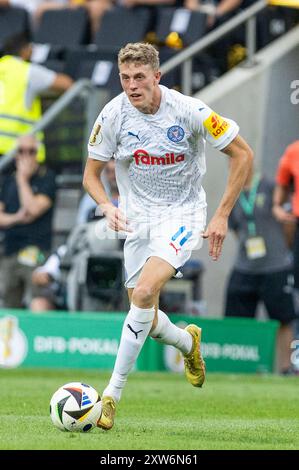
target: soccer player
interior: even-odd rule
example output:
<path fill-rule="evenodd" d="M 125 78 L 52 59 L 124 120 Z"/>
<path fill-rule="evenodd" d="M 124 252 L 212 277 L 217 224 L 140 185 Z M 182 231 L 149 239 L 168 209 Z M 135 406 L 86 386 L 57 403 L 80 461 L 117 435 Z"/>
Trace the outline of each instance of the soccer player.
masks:
<path fill-rule="evenodd" d="M 130 301 L 130 311 L 125 319 L 113 373 L 109 383 L 102 395 L 103 410 L 97 426 L 107 430 L 113 427 L 116 405 L 119 401 L 128 376 L 148 335 L 163 343 L 177 347 L 183 353 L 187 379 L 194 387 L 201 387 L 205 379 L 205 364 L 200 351 L 201 329 L 195 325 L 188 325 L 185 330 L 176 327 L 158 307 L 159 291 L 171 277 L 180 275 L 179 269 L 190 258 L 192 250 L 202 245 L 202 238 L 209 238 L 209 253 L 213 260 L 219 259 L 228 224 L 228 217 L 242 188 L 252 164 L 253 155 L 251 149 L 239 134 L 239 128 L 235 122 L 220 116 L 199 100 L 184 95 L 160 85 L 159 54 L 152 45 L 141 43 L 130 43 L 120 50 L 118 57 L 120 79 L 124 92 L 109 102 L 96 119 L 90 138 L 88 147 L 89 157 L 86 164 L 83 183 L 86 190 L 95 200 L 107 218 L 110 228 L 127 233 L 124 249 L 126 284 Z M 219 205 L 206 230 L 206 198 L 201 183 L 205 170 L 205 141 L 227 154 L 230 161 L 227 185 Z M 116 174 L 120 195 L 120 204 L 117 209 L 109 200 L 100 181 L 101 172 L 113 155 L 116 161 Z"/>

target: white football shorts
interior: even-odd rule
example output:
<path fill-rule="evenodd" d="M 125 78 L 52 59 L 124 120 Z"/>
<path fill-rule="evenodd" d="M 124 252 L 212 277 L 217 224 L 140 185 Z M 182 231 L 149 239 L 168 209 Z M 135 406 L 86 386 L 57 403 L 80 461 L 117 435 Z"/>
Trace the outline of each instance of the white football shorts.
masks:
<path fill-rule="evenodd" d="M 126 280 L 125 284 L 126 288 L 134 288 L 144 265 L 149 258 L 153 256 L 162 258 L 175 268 L 177 272 L 177 277 L 183 277 L 178 268 L 183 266 L 191 256 L 192 251 L 200 249 L 203 243 L 202 234 L 205 228 L 206 222 L 206 209 L 205 207 L 192 212 L 181 213 L 179 217 L 173 214 L 163 219 L 156 219 L 150 222 L 135 222 L 132 224 L 133 232 L 128 233 L 124 247 L 124 260 L 126 275 Z"/>

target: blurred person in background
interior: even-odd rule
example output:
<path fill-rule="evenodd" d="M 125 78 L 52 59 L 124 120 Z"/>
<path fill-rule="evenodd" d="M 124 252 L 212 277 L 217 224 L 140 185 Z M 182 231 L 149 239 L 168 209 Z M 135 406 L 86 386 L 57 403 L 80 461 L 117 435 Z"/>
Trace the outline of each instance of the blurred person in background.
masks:
<path fill-rule="evenodd" d="M 39 142 L 32 134 L 18 138 L 16 160 L 15 159 L 16 169 L 15 173 L 6 177 L 0 190 L 0 228 L 4 234 L 3 244 L 5 253 L 1 259 L 1 276 L 3 284 L 3 297 L 4 307 L 11 308 L 21 308 L 28 304 L 31 294 L 31 276 L 33 270 L 44 262 L 50 251 L 52 238 L 52 216 L 56 190 L 54 173 L 44 165 L 40 165 L 37 160 Z"/>
<path fill-rule="evenodd" d="M 39 6 L 43 4 L 52 3 L 61 4 L 69 2 L 66 0 L 16 0 L 0 0 L 0 6 L 5 7 L 17 7 L 26 9 L 30 14 L 34 13 Z"/>
<path fill-rule="evenodd" d="M 238 11 L 239 7 L 244 3 L 244 0 L 211 0 L 207 1 L 193 0 L 185 0 L 184 5 L 185 8 L 195 11 L 200 11 L 207 14 L 207 24 L 208 28 L 211 28 L 217 25 L 217 26 L 228 19 L 234 14 Z"/>
<path fill-rule="evenodd" d="M 79 205 L 75 225 L 67 238 L 66 243 L 53 252 L 42 266 L 38 266 L 32 273 L 32 281 L 33 287 L 32 297 L 30 308 L 33 312 L 41 312 L 49 310 L 66 309 L 72 306 L 70 295 L 68 296 L 68 271 L 71 272 L 76 262 L 76 257 L 87 250 L 90 250 L 90 240 L 97 236 L 98 232 L 102 233 L 106 228 L 106 224 L 104 221 L 97 225 L 97 230 L 89 229 L 90 234 L 88 235 L 88 228 L 86 224 L 90 222 L 98 222 L 99 216 L 96 210 L 97 206 L 95 201 L 86 193 L 82 198 Z M 110 159 L 102 175 L 102 180 L 105 188 L 112 202 L 117 206 L 119 194 L 115 174 L 115 161 Z"/>
<path fill-rule="evenodd" d="M 227 34 L 214 44 L 207 49 L 207 53 L 212 59 L 218 70 L 217 74 L 225 73 L 229 69 L 240 62 L 245 59 L 246 55 L 245 40 L 245 27 L 241 26 Z M 185 8 L 195 11 L 199 11 L 207 15 L 206 19 L 207 33 L 216 28 L 222 25 L 236 15 L 251 5 L 255 0 L 185 0 L 184 4 Z"/>
<path fill-rule="evenodd" d="M 292 370 L 290 359 L 291 353 L 290 345 L 294 337 L 293 323 L 296 318 L 293 296 L 293 286 L 292 257 L 286 241 L 283 225 L 275 219 L 272 213 L 272 206 L 274 186 L 273 182 L 256 173 L 250 175 L 229 218 L 229 226 L 236 234 L 238 238 L 238 253 L 227 286 L 224 316 L 231 317 L 253 318 L 256 316 L 258 304 L 263 303 L 270 318 L 279 321 L 280 325 L 277 339 L 277 363 L 278 371 L 282 374 L 291 374 Z"/>
<path fill-rule="evenodd" d="M 67 309 L 64 287 L 62 282 L 61 261 L 67 249 L 65 245 L 61 245 L 55 252 L 51 254 L 44 264 L 34 269 L 32 273 L 32 292 L 30 305 L 29 309 L 33 312 L 42 312 L 61 309 Z"/>
<path fill-rule="evenodd" d="M 274 194 L 273 214 L 278 221 L 285 224 L 289 228 L 288 232 L 291 233 L 291 239 L 294 225 L 295 226 L 292 249 L 294 257 L 294 287 L 295 301 L 297 313 L 299 313 L 299 140 L 291 143 L 285 150 L 279 162 L 276 177 L 276 184 Z M 296 338 L 299 338 L 299 319 L 296 322 Z M 289 211 L 288 202 L 291 197 L 291 209 Z"/>
<path fill-rule="evenodd" d="M 3 54 L 0 60 L 0 82 L 2 93 L 0 103 L 0 155 L 7 153 L 15 147 L 17 139 L 20 135 L 29 133 L 31 129 L 38 121 L 42 115 L 41 99 L 39 95 L 46 90 L 51 90 L 63 92 L 72 86 L 73 81 L 68 75 L 57 73 L 42 66 L 30 63 L 32 49 L 28 35 L 21 33 L 9 38 L 4 46 Z M 43 143 L 38 150 L 38 159 L 40 163 L 45 160 L 45 149 Z M 39 132 L 38 136 L 41 141 L 43 135 Z"/>
<path fill-rule="evenodd" d="M 113 204 L 117 207 L 118 205 L 119 194 L 115 174 L 115 160 L 111 159 L 107 164 L 101 176 L 101 179 L 107 193 Z M 94 199 L 86 192 L 81 199 L 79 205 L 76 220 L 76 224 L 80 224 L 85 223 L 95 218 L 95 216 L 102 216 L 102 213 L 99 209 L 97 212 L 97 205 Z"/>
<path fill-rule="evenodd" d="M 101 19 L 105 12 L 110 9 L 114 6 L 114 0 L 49 0 L 40 2 L 38 6 L 34 12 L 34 18 L 35 24 L 39 22 L 42 16 L 46 11 L 53 10 L 69 8 L 75 9 L 81 7 L 86 9 L 88 13 L 90 24 L 92 36 L 94 35 L 99 28 Z"/>

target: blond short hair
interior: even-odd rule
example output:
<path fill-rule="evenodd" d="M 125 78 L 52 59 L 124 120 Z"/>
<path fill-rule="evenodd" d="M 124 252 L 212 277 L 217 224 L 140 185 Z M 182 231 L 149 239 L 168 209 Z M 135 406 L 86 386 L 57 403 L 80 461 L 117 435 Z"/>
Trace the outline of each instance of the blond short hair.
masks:
<path fill-rule="evenodd" d="M 118 67 L 125 63 L 135 63 L 145 65 L 150 65 L 155 72 L 159 70 L 160 63 L 159 58 L 159 54 L 155 47 L 148 43 L 129 43 L 119 51 L 118 58 Z"/>

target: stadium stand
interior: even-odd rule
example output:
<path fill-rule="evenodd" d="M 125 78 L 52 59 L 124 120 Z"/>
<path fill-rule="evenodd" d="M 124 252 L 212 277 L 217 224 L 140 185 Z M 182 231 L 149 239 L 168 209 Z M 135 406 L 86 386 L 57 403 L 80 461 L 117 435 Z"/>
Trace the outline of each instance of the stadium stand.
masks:
<path fill-rule="evenodd" d="M 117 50 L 128 42 L 142 41 L 144 39 L 150 25 L 151 19 L 151 10 L 147 8 L 137 8 L 129 9 L 121 7 L 115 7 L 115 8 L 105 13 L 102 19 L 100 27 L 96 33 L 93 41 L 99 49 L 103 50 L 105 48 L 113 51 Z"/>
<path fill-rule="evenodd" d="M 24 33 L 28 34 L 30 29 L 29 21 L 29 17 L 27 11 L 21 8 L 13 7 L 7 8 L 1 8 L 0 13 L 0 48 L 10 37 L 20 33 Z"/>
<path fill-rule="evenodd" d="M 81 44 L 87 44 L 89 41 L 89 21 L 87 13 L 84 8 L 74 9 L 75 10 L 70 9 L 52 10 L 46 11 L 43 15 L 39 24 L 34 33 L 33 39 L 35 43 L 57 45 L 62 46 L 65 48 Z"/>
<path fill-rule="evenodd" d="M 186 47 L 202 37 L 206 31 L 206 14 L 197 11 L 193 11 L 180 8 L 171 7 L 167 8 L 162 8 L 158 9 L 157 22 L 155 32 L 159 44 L 164 44 L 170 47 L 179 48 Z"/>

